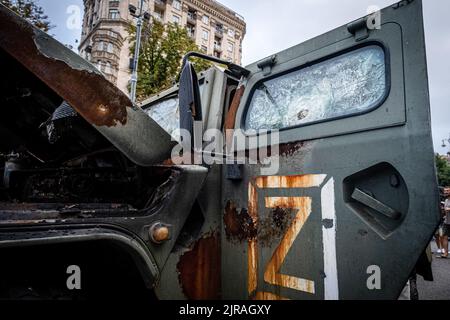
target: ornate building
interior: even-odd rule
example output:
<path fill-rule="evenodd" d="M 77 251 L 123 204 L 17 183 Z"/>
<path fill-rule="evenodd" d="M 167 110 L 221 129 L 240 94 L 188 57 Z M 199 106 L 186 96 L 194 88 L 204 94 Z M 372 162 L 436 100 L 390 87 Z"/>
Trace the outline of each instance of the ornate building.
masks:
<path fill-rule="evenodd" d="M 150 13 L 152 18 L 167 23 L 177 23 L 186 28 L 189 35 L 193 38 L 200 49 L 208 54 L 240 64 L 242 55 L 242 43 L 246 30 L 246 25 L 243 18 L 233 11 L 213 0 L 144 0 L 144 11 Z M 85 9 L 81 40 L 79 48 L 80 54 L 98 67 L 110 81 L 114 83 L 123 91 L 128 93 L 128 85 L 131 77 L 130 68 L 130 51 L 128 37 L 128 32 L 130 24 L 135 22 L 135 18 L 129 13 L 129 4 L 138 7 L 140 0 L 84 0 Z"/>

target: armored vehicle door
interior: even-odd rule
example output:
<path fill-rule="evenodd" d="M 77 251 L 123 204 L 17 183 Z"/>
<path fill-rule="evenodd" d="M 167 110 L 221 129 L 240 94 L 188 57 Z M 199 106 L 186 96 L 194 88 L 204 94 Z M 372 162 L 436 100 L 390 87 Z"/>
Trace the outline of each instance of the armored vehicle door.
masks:
<path fill-rule="evenodd" d="M 227 165 L 223 167 L 222 186 L 223 223 L 222 236 L 222 298 L 242 299 L 397 299 L 420 256 L 426 248 L 439 221 L 438 198 L 430 124 L 430 111 L 421 0 L 401 2 L 249 66 L 251 75 L 242 82 L 227 117 L 228 128 L 258 139 L 258 151 L 267 146 L 273 146 L 262 164 Z M 251 147 L 246 146 L 246 157 L 250 153 Z M 279 156 L 274 152 L 279 144 Z"/>

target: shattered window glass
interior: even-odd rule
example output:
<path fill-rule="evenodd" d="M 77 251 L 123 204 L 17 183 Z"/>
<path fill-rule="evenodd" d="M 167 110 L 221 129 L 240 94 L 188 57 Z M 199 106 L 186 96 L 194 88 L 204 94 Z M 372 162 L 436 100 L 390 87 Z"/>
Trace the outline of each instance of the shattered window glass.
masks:
<path fill-rule="evenodd" d="M 176 132 L 180 125 L 179 101 L 178 97 L 173 97 L 159 102 L 150 108 L 144 111 L 163 128 L 167 132 L 174 138 L 178 141 L 179 137 L 179 132 Z"/>
<path fill-rule="evenodd" d="M 153 105 L 149 108 L 145 109 L 144 112 L 146 113 L 177 141 L 180 141 L 180 137 L 179 133 L 180 123 L 179 100 L 178 96 L 174 96 L 174 97 L 158 101 Z M 202 80 L 199 85 L 200 96 L 202 96 L 204 88 L 204 84 Z"/>
<path fill-rule="evenodd" d="M 358 113 L 366 111 L 376 106 L 384 96 L 387 84 L 386 79 L 385 54 L 381 47 L 373 45 L 362 48 L 268 81 L 261 83 L 254 93 L 247 113 L 246 124 L 246 130 L 252 129 L 257 130 L 271 130 L 292 127 Z"/>

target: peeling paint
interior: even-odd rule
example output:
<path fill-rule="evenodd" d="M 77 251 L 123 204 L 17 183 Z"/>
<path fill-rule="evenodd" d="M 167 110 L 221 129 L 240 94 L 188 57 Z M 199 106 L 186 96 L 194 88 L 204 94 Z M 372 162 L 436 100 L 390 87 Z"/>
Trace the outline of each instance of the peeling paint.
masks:
<path fill-rule="evenodd" d="M 334 221 L 331 219 L 324 219 L 322 222 L 323 226 L 327 229 L 329 229 L 333 228 L 334 225 Z"/>
<path fill-rule="evenodd" d="M 187 299 L 192 300 L 213 300 L 220 299 L 221 293 L 221 256 L 220 237 L 217 232 L 199 239 L 193 246 L 191 250 L 182 255 L 177 265 L 177 269 L 179 274 L 179 279 L 183 292 Z"/>
<path fill-rule="evenodd" d="M 73 52 L 41 31 L 36 29 L 11 11 L 2 6 L 0 10 L 0 24 L 1 48 L 6 51 L 57 93 L 64 99 L 89 122 L 94 125 L 111 127 L 119 124 L 125 125 L 127 121 L 127 108 L 132 107 L 132 104 L 128 97 L 110 82 L 90 64 Z"/>
<path fill-rule="evenodd" d="M 257 233 L 255 224 L 252 218 L 246 209 L 241 209 L 239 213 L 235 204 L 231 201 L 227 201 L 225 208 L 224 221 L 226 236 L 229 241 L 236 241 L 240 242 L 256 238 Z"/>
<path fill-rule="evenodd" d="M 258 228 L 258 241 L 262 247 L 271 247 L 275 242 L 279 242 L 287 230 L 291 223 L 295 214 L 295 210 L 288 208 L 274 206 L 276 207 L 272 208 L 269 214 L 266 218 L 260 220 Z"/>

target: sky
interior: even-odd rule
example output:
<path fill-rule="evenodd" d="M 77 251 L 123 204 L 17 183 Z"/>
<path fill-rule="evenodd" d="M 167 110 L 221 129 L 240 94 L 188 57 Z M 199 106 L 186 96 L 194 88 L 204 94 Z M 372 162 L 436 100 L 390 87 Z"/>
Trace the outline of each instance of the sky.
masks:
<path fill-rule="evenodd" d="M 223 4 L 232 9 L 244 17 L 247 24 L 247 32 L 243 45 L 243 65 L 247 65 L 280 51 L 305 41 L 354 20 L 367 14 L 367 7 L 376 6 L 382 8 L 398 1 L 390 0 L 285 0 L 281 1 L 273 0 L 218 0 Z M 450 11 L 450 0 L 423 0 L 431 102 L 432 126 L 435 151 L 444 154 L 450 151 L 450 142 L 446 143 L 447 147 L 442 148 L 442 139 L 450 139 L 450 23 L 447 22 Z M 83 7 L 82 0 L 37 0 L 44 9 L 55 27 L 49 32 L 64 44 L 71 45 L 76 48 L 81 32 L 80 24 Z"/>

